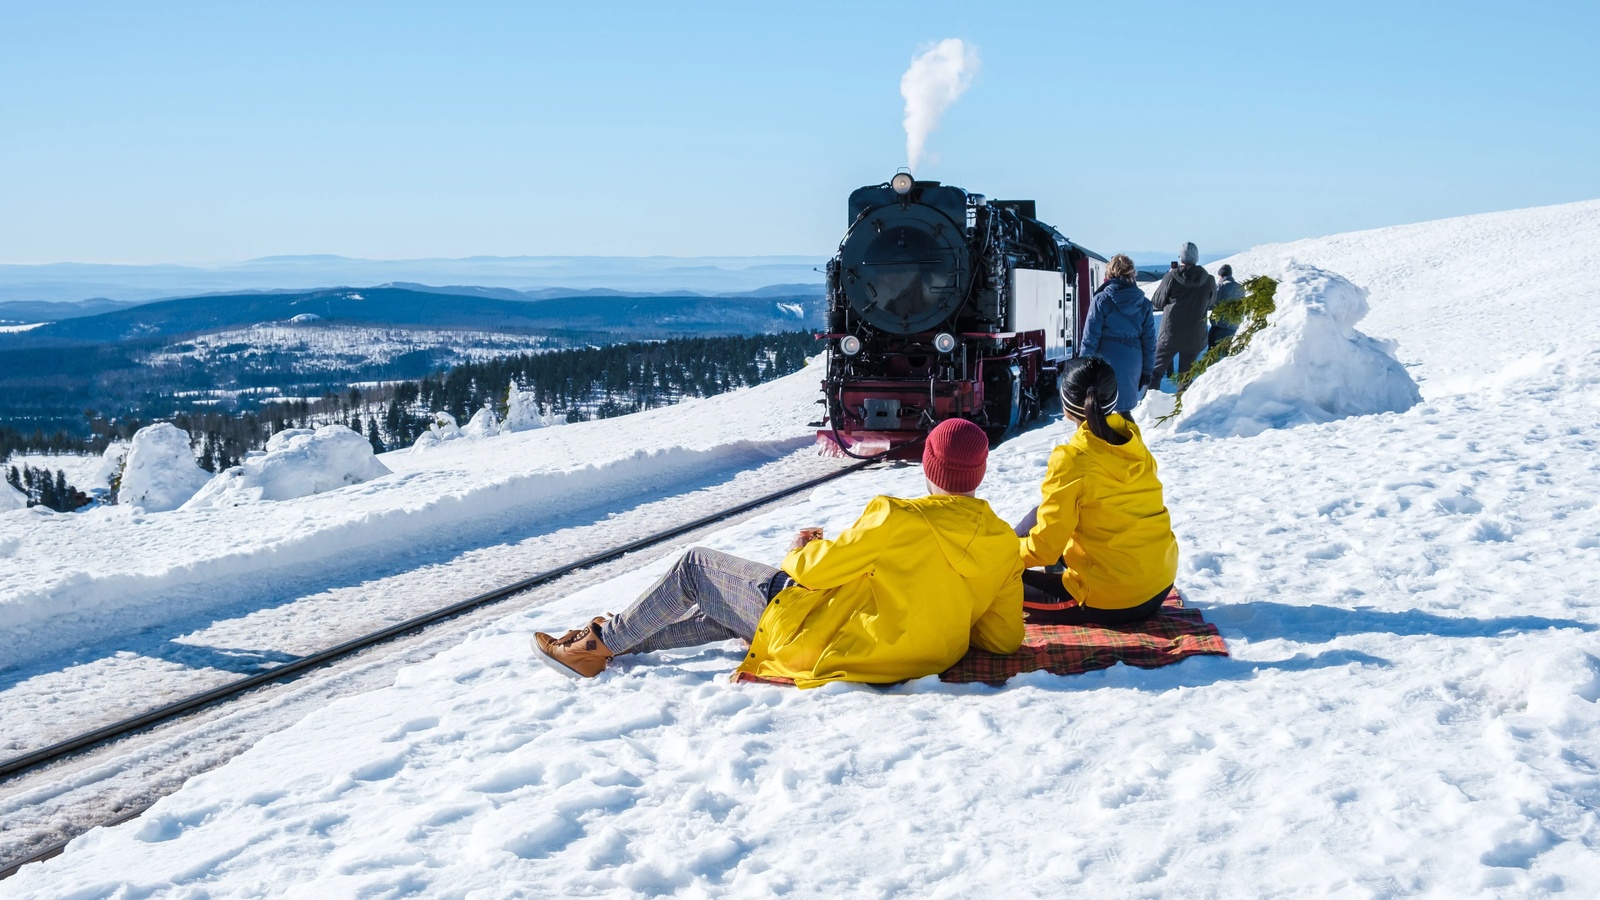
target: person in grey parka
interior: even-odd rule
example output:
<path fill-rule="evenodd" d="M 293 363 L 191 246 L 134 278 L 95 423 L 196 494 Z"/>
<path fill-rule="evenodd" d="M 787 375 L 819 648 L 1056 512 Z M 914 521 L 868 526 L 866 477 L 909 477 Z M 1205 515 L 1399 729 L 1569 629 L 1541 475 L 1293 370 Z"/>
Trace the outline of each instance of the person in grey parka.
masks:
<path fill-rule="evenodd" d="M 1196 244 L 1189 242 L 1182 245 L 1179 266 L 1168 271 L 1157 288 L 1152 299 L 1153 309 L 1164 312 L 1158 338 L 1151 387 L 1156 389 L 1176 356 L 1178 373 L 1186 372 L 1207 347 L 1208 315 L 1216 299 L 1216 281 L 1199 263 Z"/>
<path fill-rule="evenodd" d="M 1085 324 L 1080 356 L 1099 356 L 1109 362 L 1116 375 L 1118 386 L 1118 399 L 1114 410 L 1127 416 L 1138 403 L 1143 385 L 1150 380 L 1156 357 L 1156 337 L 1151 303 L 1137 285 L 1135 265 L 1127 255 L 1117 254 L 1109 263 L 1105 282 L 1093 297 Z"/>
<path fill-rule="evenodd" d="M 1242 299 L 1245 295 L 1245 288 L 1234 279 L 1231 265 L 1224 264 L 1219 269 L 1216 277 L 1217 285 L 1215 302 L 1213 308 L 1224 301 Z M 1238 325 L 1212 321 L 1208 332 L 1207 349 L 1217 344 L 1225 337 L 1230 337 L 1237 333 Z"/>

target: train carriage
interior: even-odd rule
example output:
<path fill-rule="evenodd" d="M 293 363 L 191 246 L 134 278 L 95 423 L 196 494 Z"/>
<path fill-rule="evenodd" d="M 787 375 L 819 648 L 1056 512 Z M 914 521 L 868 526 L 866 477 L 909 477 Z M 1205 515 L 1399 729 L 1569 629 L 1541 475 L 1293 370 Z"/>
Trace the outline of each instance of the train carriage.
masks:
<path fill-rule="evenodd" d="M 1054 391 L 1059 364 L 1076 354 L 1093 287 L 1102 279 L 1106 259 L 1074 243 L 1037 217 L 1033 200 L 998 201 L 935 181 L 917 181 L 902 171 L 888 183 L 856 189 L 849 198 L 849 227 L 827 271 L 828 319 L 825 394 L 826 413 L 818 438 L 829 450 L 849 456 L 915 456 L 920 438 L 940 421 L 957 416 L 977 422 L 995 439 L 1039 416 Z"/>

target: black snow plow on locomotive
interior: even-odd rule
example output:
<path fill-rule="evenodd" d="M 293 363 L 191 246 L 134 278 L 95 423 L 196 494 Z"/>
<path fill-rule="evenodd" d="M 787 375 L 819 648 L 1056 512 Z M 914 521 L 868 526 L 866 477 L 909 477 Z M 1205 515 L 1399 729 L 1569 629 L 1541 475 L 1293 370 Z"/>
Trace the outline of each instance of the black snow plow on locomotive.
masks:
<path fill-rule="evenodd" d="M 1038 417 L 1054 391 L 1059 364 L 1075 354 L 1092 289 L 1101 278 L 1105 260 L 1036 218 L 1034 201 L 997 201 L 934 181 L 916 181 L 902 171 L 888 183 L 856 189 L 849 198 L 849 228 L 827 270 L 828 305 L 826 415 L 818 441 L 834 452 L 851 456 L 915 456 L 921 438 L 940 421 L 959 416 L 981 425 L 995 442 L 1020 425 Z"/>

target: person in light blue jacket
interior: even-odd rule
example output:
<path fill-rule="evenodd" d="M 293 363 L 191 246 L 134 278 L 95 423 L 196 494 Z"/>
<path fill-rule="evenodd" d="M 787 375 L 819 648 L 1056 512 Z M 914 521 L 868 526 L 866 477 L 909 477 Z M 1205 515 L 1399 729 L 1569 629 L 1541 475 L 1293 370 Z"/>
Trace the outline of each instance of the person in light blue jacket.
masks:
<path fill-rule="evenodd" d="M 1156 350 L 1156 334 L 1152 305 L 1135 282 L 1135 265 L 1127 255 L 1117 254 L 1109 263 L 1105 282 L 1093 297 L 1085 325 L 1079 356 L 1098 355 L 1109 362 L 1116 374 L 1118 385 L 1118 398 L 1115 411 L 1127 415 L 1139 402 L 1142 387 L 1149 382 L 1154 369 Z"/>

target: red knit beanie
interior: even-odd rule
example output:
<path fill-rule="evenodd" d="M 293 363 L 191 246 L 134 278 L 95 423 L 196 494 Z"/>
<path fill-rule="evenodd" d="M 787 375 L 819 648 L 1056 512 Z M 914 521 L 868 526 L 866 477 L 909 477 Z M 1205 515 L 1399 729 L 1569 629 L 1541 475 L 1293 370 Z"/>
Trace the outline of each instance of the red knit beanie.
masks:
<path fill-rule="evenodd" d="M 988 449 L 988 437 L 981 427 L 965 419 L 949 419 L 942 422 L 929 433 L 925 442 L 922 462 L 926 477 L 941 489 L 954 493 L 964 493 L 976 490 L 985 475 Z"/>

